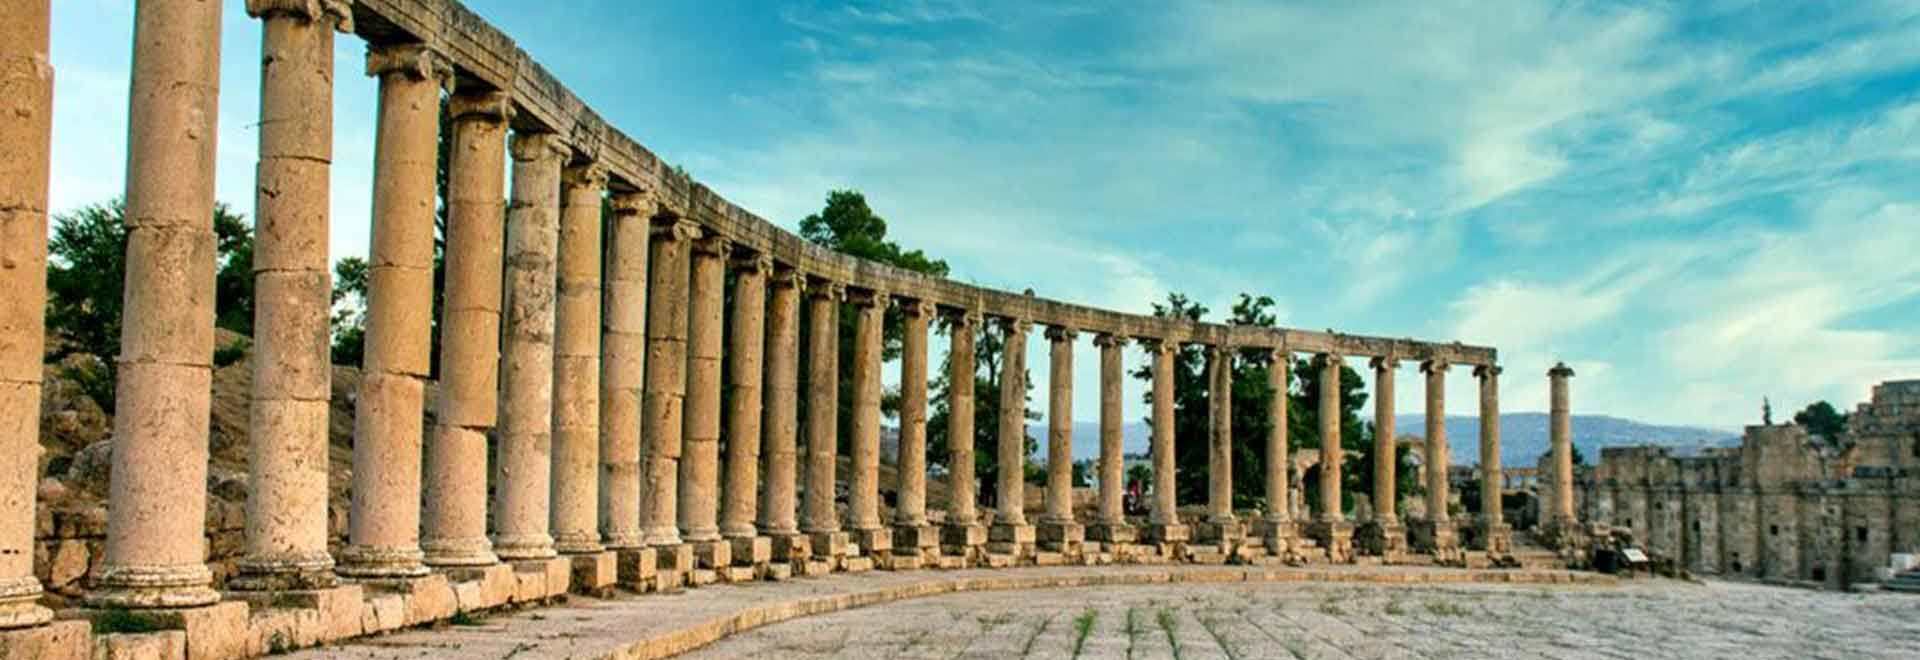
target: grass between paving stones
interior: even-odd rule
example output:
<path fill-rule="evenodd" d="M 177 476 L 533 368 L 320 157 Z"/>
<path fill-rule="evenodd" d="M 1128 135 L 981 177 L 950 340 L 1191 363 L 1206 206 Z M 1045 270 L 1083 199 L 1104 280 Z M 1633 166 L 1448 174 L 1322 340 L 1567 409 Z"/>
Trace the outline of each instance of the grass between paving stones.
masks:
<path fill-rule="evenodd" d="M 1322 601 L 1318 607 L 1318 611 L 1324 615 L 1336 617 L 1344 616 L 1346 612 L 1339 604 L 1339 596 L 1332 594 L 1328 594 Z"/>
<path fill-rule="evenodd" d="M 1431 600 L 1426 603 L 1427 611 L 1435 616 L 1448 617 L 1456 617 L 1467 616 L 1472 613 L 1470 608 L 1447 601 L 1439 600 Z"/>
<path fill-rule="evenodd" d="M 900 650 L 903 653 L 911 650 L 918 646 L 932 631 L 928 629 L 922 628 L 911 633 Z"/>
<path fill-rule="evenodd" d="M 1024 643 L 1022 648 L 1021 657 L 1025 658 L 1030 656 L 1037 640 L 1045 631 L 1057 615 L 1057 613 L 1049 615 L 1040 621 L 1033 631 L 1029 634 Z"/>
<path fill-rule="evenodd" d="M 1092 609 L 1086 609 L 1075 621 L 1075 638 L 1073 646 L 1072 658 L 1080 658 L 1084 644 L 1090 633 L 1097 617 L 1096 611 Z"/>
<path fill-rule="evenodd" d="M 1012 618 L 1011 612 L 1000 612 L 992 615 L 980 615 L 976 617 L 976 621 L 980 624 L 982 635 L 1001 625 L 1008 623 Z"/>
<path fill-rule="evenodd" d="M 1240 655 L 1221 631 L 1218 621 L 1210 610 L 1203 610 L 1195 616 L 1202 626 L 1221 648 L 1230 660 L 1239 660 Z"/>
<path fill-rule="evenodd" d="M 1178 623 L 1174 616 L 1171 608 L 1163 606 L 1158 611 L 1156 619 L 1170 646 L 1172 655 L 1175 660 L 1179 660 L 1182 656 L 1181 648 L 1177 638 Z"/>
<path fill-rule="evenodd" d="M 1389 599 L 1383 610 L 1385 614 L 1396 617 L 1405 615 L 1406 613 L 1399 598 L 1394 597 Z"/>
<path fill-rule="evenodd" d="M 1126 656 L 1130 660 L 1133 656 L 1134 650 L 1140 629 L 1138 618 L 1139 618 L 1139 608 L 1130 607 L 1127 612 L 1125 630 L 1128 640 L 1128 645 Z"/>

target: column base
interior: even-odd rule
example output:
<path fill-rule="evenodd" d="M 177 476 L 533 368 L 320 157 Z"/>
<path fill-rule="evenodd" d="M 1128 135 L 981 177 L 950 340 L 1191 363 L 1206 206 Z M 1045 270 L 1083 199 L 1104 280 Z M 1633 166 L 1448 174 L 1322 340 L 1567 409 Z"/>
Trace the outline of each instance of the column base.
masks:
<path fill-rule="evenodd" d="M 343 549 L 334 572 L 344 579 L 354 582 L 378 580 L 402 580 L 421 577 L 431 573 L 424 561 L 424 552 L 417 547 L 388 547 L 353 545 Z"/>
<path fill-rule="evenodd" d="M 237 574 L 227 583 L 227 588 L 236 591 L 304 591 L 330 588 L 337 584 L 334 561 L 328 553 L 321 551 L 317 553 L 278 555 L 251 555 L 236 561 Z"/>
<path fill-rule="evenodd" d="M 1482 520 L 1476 527 L 1475 533 L 1469 544 L 1470 549 L 1503 555 L 1511 553 L 1512 545 L 1511 537 L 1512 533 L 1511 527 L 1503 522 L 1489 523 Z"/>
<path fill-rule="evenodd" d="M 1036 530 L 1036 539 L 1039 547 L 1049 551 L 1060 552 L 1070 552 L 1078 549 L 1086 540 L 1085 527 L 1071 520 L 1061 521 L 1042 521 Z"/>
<path fill-rule="evenodd" d="M 969 561 L 975 558 L 987 540 L 987 528 L 976 523 L 943 525 L 940 529 L 941 546 L 943 555 L 957 557 Z"/>
<path fill-rule="evenodd" d="M 893 546 L 895 555 L 929 556 L 938 554 L 941 533 L 939 529 L 927 524 L 904 523 L 893 527 Z"/>
<path fill-rule="evenodd" d="M 1211 519 L 1204 521 L 1197 525 L 1196 534 L 1197 540 L 1203 543 L 1219 544 L 1225 545 L 1243 538 L 1244 533 L 1239 521 L 1232 518 L 1224 519 Z"/>
<path fill-rule="evenodd" d="M 139 609 L 165 609 L 203 607 L 219 602 L 221 595 L 210 587 L 212 579 L 211 572 L 205 564 L 181 565 L 142 565 L 110 567 L 105 569 L 86 601 L 90 606 L 104 608 Z"/>
<path fill-rule="evenodd" d="M 1254 533 L 1259 536 L 1266 551 L 1270 556 L 1291 557 L 1295 540 L 1298 534 L 1297 525 L 1291 519 L 1262 519 L 1256 524 Z"/>
<path fill-rule="evenodd" d="M 1583 552 L 1592 544 L 1587 529 L 1576 520 L 1563 518 L 1550 521 L 1540 527 L 1539 537 L 1544 546 L 1564 554 L 1570 552 Z"/>
<path fill-rule="evenodd" d="M 578 532 L 570 533 L 564 532 L 553 536 L 553 547 L 556 552 L 563 555 L 579 555 L 599 553 L 607 549 L 601 544 L 598 532 Z"/>
<path fill-rule="evenodd" d="M 852 547 L 848 535 L 841 531 L 824 531 L 809 534 L 813 558 L 824 560 L 832 564 L 837 564 L 839 560 L 848 556 L 851 552 Z"/>
<path fill-rule="evenodd" d="M 588 553 L 572 553 L 564 556 L 571 561 L 571 590 L 577 593 L 596 596 L 608 593 L 618 583 L 618 555 L 613 550 Z"/>
<path fill-rule="evenodd" d="M 855 528 L 851 533 L 852 541 L 860 550 L 860 556 L 879 557 L 891 553 L 893 546 L 893 529 L 885 527 Z"/>
<path fill-rule="evenodd" d="M 1086 535 L 1088 540 L 1112 544 L 1131 544 L 1137 539 L 1137 530 L 1123 521 L 1118 522 L 1104 521 L 1092 525 L 1087 528 Z"/>
<path fill-rule="evenodd" d="M 683 545 L 690 548 L 694 561 L 696 569 L 718 570 L 730 567 L 733 563 L 732 556 L 732 542 L 725 540 L 709 540 L 705 541 L 692 541 Z"/>
<path fill-rule="evenodd" d="M 1353 563 L 1353 542 L 1354 526 L 1350 521 L 1342 520 L 1321 520 L 1313 522 L 1307 529 L 1306 535 L 1316 541 L 1325 549 L 1329 561 L 1336 563 Z"/>
<path fill-rule="evenodd" d="M 727 541 L 732 545 L 731 551 L 734 567 L 759 567 L 764 566 L 772 560 L 772 538 L 764 536 L 749 535 L 745 536 L 728 537 Z"/>
<path fill-rule="evenodd" d="M 429 539 L 423 543 L 424 563 L 431 568 L 456 568 L 489 566 L 499 563 L 499 558 L 493 551 L 492 542 L 484 536 L 476 537 L 441 539 Z"/>
<path fill-rule="evenodd" d="M 492 540 L 494 553 L 503 561 L 513 562 L 545 560 L 555 558 L 557 554 L 552 536 L 543 534 L 497 535 Z"/>
<path fill-rule="evenodd" d="M 1179 523 L 1165 523 L 1155 522 L 1148 525 L 1146 531 L 1145 540 L 1150 543 L 1167 544 L 1187 541 L 1190 537 L 1190 531 L 1188 527 Z"/>
<path fill-rule="evenodd" d="M 24 628 L 45 623 L 52 619 L 52 611 L 38 605 L 37 601 L 43 590 L 38 580 L 30 575 L 18 577 L 0 582 L 0 629 Z"/>
<path fill-rule="evenodd" d="M 789 563 L 802 563 L 812 558 L 812 550 L 811 537 L 795 532 L 790 533 L 775 533 L 770 535 L 772 557 L 774 561 Z"/>
<path fill-rule="evenodd" d="M 1022 523 L 995 523 L 988 528 L 987 552 L 991 555 L 998 555 L 1016 558 L 1027 556 L 1032 554 L 1036 538 L 1036 529 L 1033 525 Z"/>
<path fill-rule="evenodd" d="M 1459 541 L 1457 525 L 1451 520 L 1421 520 L 1413 523 L 1410 536 L 1415 551 L 1432 555 L 1437 563 L 1451 565 L 1464 562 L 1464 550 Z"/>
<path fill-rule="evenodd" d="M 1373 520 L 1356 527 L 1355 536 L 1355 544 L 1360 553 L 1371 556 L 1378 556 L 1390 563 L 1403 560 L 1410 546 L 1407 531 L 1397 520 Z"/>

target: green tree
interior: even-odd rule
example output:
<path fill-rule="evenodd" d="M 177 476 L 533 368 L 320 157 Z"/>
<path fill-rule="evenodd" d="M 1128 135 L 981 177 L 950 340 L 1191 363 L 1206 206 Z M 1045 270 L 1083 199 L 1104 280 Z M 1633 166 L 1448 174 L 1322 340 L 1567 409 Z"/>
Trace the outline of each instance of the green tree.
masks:
<path fill-rule="evenodd" d="M 978 500 L 984 505 L 991 505 L 996 499 L 1001 380 L 1004 339 L 1001 330 L 989 324 L 976 331 L 974 369 L 975 386 L 974 453 Z M 930 464 L 947 467 L 952 439 L 949 435 L 951 372 L 952 355 L 948 355 L 930 388 L 931 410 L 928 423 L 928 460 Z M 1025 380 L 1026 389 L 1024 418 L 1031 421 L 1040 419 L 1032 404 L 1033 380 L 1029 371 Z M 1027 456 L 1032 456 L 1039 446 L 1037 438 L 1027 433 L 1023 444 Z M 951 331 L 943 327 L 941 334 Z M 1030 473 L 1034 467 L 1028 463 Z"/>
<path fill-rule="evenodd" d="M 334 271 L 331 360 L 332 364 L 359 366 L 364 357 L 366 310 L 370 271 L 368 261 L 357 256 L 344 258 L 335 264 Z"/>
<path fill-rule="evenodd" d="M 1839 411 L 1827 401 L 1819 401 L 1794 414 L 1794 422 L 1805 428 L 1810 435 L 1821 439 L 1830 446 L 1837 446 L 1846 433 L 1848 414 Z"/>
<path fill-rule="evenodd" d="M 1364 487 L 1370 485 L 1371 463 L 1372 425 L 1362 422 L 1360 414 L 1370 399 L 1360 375 L 1352 366 L 1343 364 L 1341 368 L 1341 446 L 1343 450 L 1342 473 L 1342 509 L 1350 509 L 1355 494 L 1367 492 Z M 1319 370 L 1310 359 L 1300 358 L 1294 362 L 1289 423 L 1289 450 L 1299 452 L 1316 452 L 1323 446 L 1319 431 L 1319 401 L 1320 393 Z M 1320 502 L 1318 477 L 1309 476 L 1302 485 L 1303 495 L 1310 506 L 1317 508 Z M 1410 480 L 1402 479 L 1402 485 L 1408 484 Z"/>

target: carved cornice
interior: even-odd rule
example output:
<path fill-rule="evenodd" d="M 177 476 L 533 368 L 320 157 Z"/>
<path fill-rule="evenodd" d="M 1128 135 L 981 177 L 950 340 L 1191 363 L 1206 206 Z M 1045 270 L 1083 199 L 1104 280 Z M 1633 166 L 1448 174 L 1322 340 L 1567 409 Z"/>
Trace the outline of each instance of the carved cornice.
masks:
<path fill-rule="evenodd" d="M 389 74 L 404 75 L 416 81 L 434 80 L 441 89 L 451 92 L 453 88 L 454 72 L 451 62 L 446 56 L 423 43 L 409 43 L 378 45 L 369 45 L 365 60 L 366 76 L 377 77 Z"/>
<path fill-rule="evenodd" d="M 510 121 L 515 117 L 516 110 L 508 94 L 496 90 L 457 92 L 450 96 L 448 102 L 448 110 L 450 121 L 480 121 L 502 123 Z"/>
<path fill-rule="evenodd" d="M 562 181 L 565 186 L 579 188 L 587 188 L 597 192 L 605 189 L 609 179 L 608 173 L 605 167 L 597 162 L 565 168 L 562 173 Z"/>
<path fill-rule="evenodd" d="M 722 235 L 709 233 L 696 238 L 693 245 L 693 253 L 700 256 L 727 259 L 733 248 L 732 240 Z"/>
<path fill-rule="evenodd" d="M 351 5 L 347 0 L 246 0 L 245 9 L 249 16 L 256 18 L 288 17 L 310 22 L 318 20 L 332 20 L 334 30 L 344 33 L 353 33 L 354 27 Z"/>
<path fill-rule="evenodd" d="M 509 140 L 509 151 L 515 162 L 535 162 L 549 159 L 560 160 L 571 155 L 570 148 L 559 134 L 550 132 L 533 132 L 515 131 Z"/>

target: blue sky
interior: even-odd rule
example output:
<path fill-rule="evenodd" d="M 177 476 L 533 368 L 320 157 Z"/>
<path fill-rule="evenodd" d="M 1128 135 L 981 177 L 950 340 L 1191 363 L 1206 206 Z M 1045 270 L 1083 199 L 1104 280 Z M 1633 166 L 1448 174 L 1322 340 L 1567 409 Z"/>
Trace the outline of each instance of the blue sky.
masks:
<path fill-rule="evenodd" d="M 791 229 L 835 187 L 861 189 L 903 243 L 948 260 L 964 280 L 1134 312 L 1179 290 L 1222 313 L 1240 291 L 1274 296 L 1287 326 L 1492 344 L 1502 351 L 1506 411 L 1544 410 L 1547 368 L 1557 359 L 1575 365 L 1577 411 L 1728 428 L 1757 421 L 1763 395 L 1783 412 L 1823 397 L 1850 408 L 1879 380 L 1920 376 L 1920 3 L 1907 1 L 1111 3 L 926 0 L 895 2 L 470 2 L 612 122 L 739 203 Z M 119 194 L 122 181 L 131 4 L 115 0 L 55 0 L 53 57 L 57 78 L 53 207 L 61 211 Z M 356 38 L 338 40 L 334 257 L 366 253 L 375 89 Z M 258 97 L 258 26 L 227 1 L 218 197 L 250 215 Z M 1085 335 L 1076 362 L 1076 419 L 1097 419 L 1097 354 Z M 1450 380 L 1449 412 L 1474 415 L 1473 379 L 1461 369 Z M 1413 369 L 1402 371 L 1399 410 L 1418 413 L 1422 393 Z M 1045 341 L 1033 340 L 1034 382 L 1046 383 Z M 1139 418 L 1138 384 L 1128 383 L 1129 417 Z"/>

